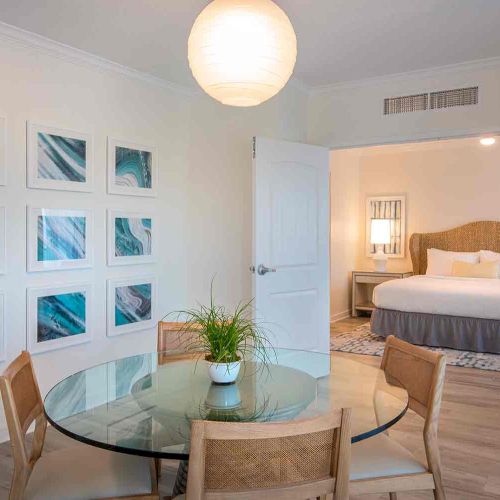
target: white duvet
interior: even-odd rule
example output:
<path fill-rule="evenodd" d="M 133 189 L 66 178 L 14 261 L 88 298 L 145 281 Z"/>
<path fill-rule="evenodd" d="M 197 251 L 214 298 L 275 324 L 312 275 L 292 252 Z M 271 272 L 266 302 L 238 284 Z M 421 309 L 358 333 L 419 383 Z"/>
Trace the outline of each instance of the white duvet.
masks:
<path fill-rule="evenodd" d="M 419 275 L 404 279 L 388 281 L 374 287 L 373 301 L 376 307 L 386 309 L 409 312 L 415 312 L 490 319 L 500 319 L 500 279 L 470 278 Z"/>

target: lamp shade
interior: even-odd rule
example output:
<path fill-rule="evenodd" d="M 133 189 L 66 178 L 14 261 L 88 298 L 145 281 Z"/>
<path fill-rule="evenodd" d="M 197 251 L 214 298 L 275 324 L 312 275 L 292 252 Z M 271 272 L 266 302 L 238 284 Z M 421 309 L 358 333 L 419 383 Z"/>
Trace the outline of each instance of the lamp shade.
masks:
<path fill-rule="evenodd" d="M 214 0 L 206 6 L 194 22 L 188 41 L 188 59 L 193 76 L 205 92 L 215 99 L 226 105 L 246 107 L 258 105 L 278 93 L 291 77 L 296 60 L 297 50 L 297 40 L 292 24 L 283 10 L 270 0 Z"/>
<path fill-rule="evenodd" d="M 375 245 L 385 244 L 389 244 L 391 241 L 391 223 L 390 219 L 371 219 L 371 244 L 377 244 Z"/>

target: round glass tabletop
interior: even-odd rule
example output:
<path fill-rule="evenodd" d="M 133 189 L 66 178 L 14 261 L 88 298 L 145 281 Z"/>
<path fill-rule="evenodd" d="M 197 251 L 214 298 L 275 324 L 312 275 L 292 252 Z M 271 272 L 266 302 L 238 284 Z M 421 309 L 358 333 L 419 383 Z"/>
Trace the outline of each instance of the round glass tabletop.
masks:
<path fill-rule="evenodd" d="M 249 422 L 281 421 L 309 418 L 323 414 L 333 408 L 352 407 L 352 442 L 360 441 L 381 432 L 398 421 L 408 409 L 408 395 L 406 390 L 387 381 L 382 370 L 341 356 L 277 348 L 272 355 L 274 361 L 265 367 L 254 361 L 244 361 L 235 385 L 213 385 L 207 375 L 207 363 L 191 354 L 149 353 L 116 360 L 71 375 L 54 386 L 45 398 L 45 413 L 52 425 L 72 438 L 95 446 L 137 455 L 165 458 L 189 459 L 190 422 L 195 419 Z"/>

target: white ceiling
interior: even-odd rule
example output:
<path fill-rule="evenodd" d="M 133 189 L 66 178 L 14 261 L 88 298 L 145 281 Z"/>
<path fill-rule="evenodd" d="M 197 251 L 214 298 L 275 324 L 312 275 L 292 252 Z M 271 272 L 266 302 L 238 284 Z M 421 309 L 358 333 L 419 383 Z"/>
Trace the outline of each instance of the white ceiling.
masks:
<path fill-rule="evenodd" d="M 275 0 L 288 14 L 296 30 L 299 50 L 295 76 L 307 85 L 315 86 L 379 76 L 475 60 L 500 56 L 500 0 Z M 181 85 L 193 85 L 187 61 L 187 38 L 194 18 L 208 2 L 204 0 L 0 0 L 0 21 L 22 28 Z"/>

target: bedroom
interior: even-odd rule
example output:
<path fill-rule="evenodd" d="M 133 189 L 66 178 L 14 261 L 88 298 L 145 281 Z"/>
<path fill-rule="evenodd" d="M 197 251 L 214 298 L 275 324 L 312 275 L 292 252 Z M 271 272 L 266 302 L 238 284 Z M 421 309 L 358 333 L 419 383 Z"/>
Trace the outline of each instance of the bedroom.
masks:
<path fill-rule="evenodd" d="M 402 144 L 334 151 L 331 155 L 332 179 L 340 172 L 350 172 L 351 178 L 344 178 L 343 187 L 350 181 L 352 189 L 350 198 L 343 196 L 332 181 L 332 320 L 371 311 L 374 302 L 378 309 L 372 316 L 372 332 L 386 335 L 392 331 L 414 343 L 485 352 L 500 352 L 490 320 L 496 319 L 496 305 L 500 298 L 495 290 L 496 281 L 439 280 L 433 276 L 452 275 L 452 261 L 444 266 L 432 261 L 428 267 L 427 257 L 446 260 L 447 256 L 433 249 L 473 252 L 459 257 L 471 263 L 497 259 L 497 254 L 488 255 L 485 251 L 498 249 L 496 225 L 484 221 L 496 221 L 499 207 L 496 186 L 498 174 L 499 149 L 495 135 L 481 137 Z M 379 284 L 393 277 L 407 277 L 411 274 L 432 276 L 425 279 L 414 278 L 374 289 L 377 283 L 365 284 L 363 274 L 348 270 L 376 270 L 376 251 L 380 246 L 370 243 L 371 219 L 383 219 L 386 205 L 392 219 L 388 244 L 382 247 L 390 258 L 382 262 L 386 272 L 394 275 L 379 276 Z M 346 252 L 346 246 L 338 243 L 343 226 L 334 224 L 337 219 L 353 228 L 351 245 L 356 252 Z M 469 320 L 460 320 L 453 332 L 453 325 L 442 315 L 484 319 L 472 328 Z M 432 236 L 418 235 L 424 233 L 437 233 L 463 226 L 462 230 Z M 416 313 L 413 319 L 420 326 L 412 328 L 412 318 L 403 311 Z M 479 300 L 480 294 L 489 295 Z M 473 227 L 465 225 L 476 222 Z M 453 336 L 461 338 L 454 342 Z"/>

